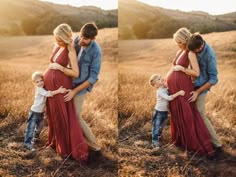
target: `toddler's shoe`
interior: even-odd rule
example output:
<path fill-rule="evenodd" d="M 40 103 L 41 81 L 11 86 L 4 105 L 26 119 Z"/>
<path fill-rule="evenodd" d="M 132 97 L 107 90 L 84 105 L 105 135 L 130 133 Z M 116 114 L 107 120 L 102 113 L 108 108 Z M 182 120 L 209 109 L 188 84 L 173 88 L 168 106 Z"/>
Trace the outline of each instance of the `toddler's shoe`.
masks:
<path fill-rule="evenodd" d="M 153 149 L 156 150 L 160 149 L 160 143 L 153 143 L 152 146 Z"/>
<path fill-rule="evenodd" d="M 30 151 L 35 151 L 37 149 L 33 148 L 32 144 L 24 144 L 24 148 Z"/>
<path fill-rule="evenodd" d="M 34 137 L 31 142 L 33 145 L 37 143 L 38 143 L 39 139 L 39 138 Z"/>
<path fill-rule="evenodd" d="M 157 156 L 161 155 L 162 151 L 161 153 L 161 148 L 160 143 L 154 143 L 156 144 L 152 144 L 152 149 L 153 147 L 151 154 Z"/>

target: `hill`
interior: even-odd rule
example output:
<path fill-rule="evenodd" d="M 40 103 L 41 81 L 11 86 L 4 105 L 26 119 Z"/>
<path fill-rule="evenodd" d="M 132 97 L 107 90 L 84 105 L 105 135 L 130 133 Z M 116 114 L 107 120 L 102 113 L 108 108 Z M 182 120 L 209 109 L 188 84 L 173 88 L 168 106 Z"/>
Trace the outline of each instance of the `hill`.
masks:
<path fill-rule="evenodd" d="M 216 32 L 234 30 L 236 29 L 236 13 L 232 13 L 223 15 L 216 16 L 203 12 L 197 11 L 187 12 L 183 12 L 179 10 L 172 10 L 148 5 L 135 0 L 126 1 L 124 0 L 119 0 L 119 39 L 144 39 L 163 38 L 167 38 L 171 37 L 176 30 L 181 27 L 187 27 L 193 32 L 197 31 L 203 33 Z"/>
<path fill-rule="evenodd" d="M 113 27 L 117 27 L 118 21 L 118 10 L 103 10 L 99 8 L 91 6 L 75 7 L 67 5 L 61 5 L 35 0 L 20 0 L 22 1 L 14 0 L 9 1 L 7 0 L 0 0 L 0 35 L 32 35 L 51 34 L 53 30 L 58 24 L 63 23 L 67 23 L 72 26 L 73 31 L 79 31 L 81 27 L 84 23 L 92 21 L 96 23 L 99 28 Z"/>

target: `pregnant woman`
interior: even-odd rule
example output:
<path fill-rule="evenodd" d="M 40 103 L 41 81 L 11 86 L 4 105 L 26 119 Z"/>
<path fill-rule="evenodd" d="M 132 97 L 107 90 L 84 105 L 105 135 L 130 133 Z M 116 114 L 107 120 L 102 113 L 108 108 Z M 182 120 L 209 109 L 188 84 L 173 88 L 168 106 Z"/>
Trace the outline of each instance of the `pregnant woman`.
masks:
<path fill-rule="evenodd" d="M 66 157 L 70 156 L 82 164 L 86 164 L 88 155 L 88 147 L 84 139 L 82 132 L 76 113 L 74 105 L 72 100 L 68 102 L 64 102 L 64 94 L 59 94 L 55 96 L 48 99 L 46 104 L 48 124 L 49 128 L 47 145 L 56 150 L 62 157 Z M 77 77 L 79 73 L 78 65 L 76 58 L 76 53 L 72 43 L 72 31 L 70 26 L 66 24 L 61 24 L 55 28 L 53 33 L 56 41 L 56 44 L 54 48 L 53 53 L 50 59 L 51 64 L 49 65 L 49 69 L 45 72 L 44 76 L 45 88 L 49 90 L 53 90 L 62 86 L 67 89 L 72 89 L 72 78 L 66 75 L 64 72 L 68 72 L 75 77 Z M 62 70 L 53 70 L 53 68 L 57 63 L 64 67 Z"/>
<path fill-rule="evenodd" d="M 185 95 L 177 98 L 170 102 L 171 120 L 171 128 L 172 140 L 175 145 L 183 148 L 189 151 L 196 153 L 200 155 L 204 155 L 213 156 L 214 152 L 211 142 L 209 133 L 199 112 L 194 102 L 190 102 L 188 101 L 191 96 L 190 94 L 194 89 L 192 81 L 194 77 L 198 77 L 200 72 L 196 56 L 196 54 L 188 50 L 186 46 L 191 34 L 188 29 L 184 28 L 180 28 L 174 35 L 174 39 L 176 43 L 180 49 L 177 54 L 173 62 L 173 65 L 167 77 L 167 82 L 169 89 L 169 94 L 173 94 L 180 90 L 185 90 Z"/>

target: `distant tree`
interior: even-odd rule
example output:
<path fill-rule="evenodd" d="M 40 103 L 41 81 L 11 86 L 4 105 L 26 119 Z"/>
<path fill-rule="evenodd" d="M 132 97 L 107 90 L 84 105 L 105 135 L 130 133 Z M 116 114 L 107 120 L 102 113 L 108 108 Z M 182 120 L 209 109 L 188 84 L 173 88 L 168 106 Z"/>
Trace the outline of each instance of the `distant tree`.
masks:
<path fill-rule="evenodd" d="M 40 20 L 38 18 L 32 17 L 33 18 L 28 18 L 24 20 L 23 20 L 21 25 L 23 30 L 26 35 L 34 35 L 36 34 L 36 30 L 37 28 L 40 24 Z"/>
<path fill-rule="evenodd" d="M 22 28 L 25 34 L 28 35 L 41 35 L 52 34 L 53 31 L 56 26 L 62 23 L 66 23 L 70 25 L 72 28 L 72 30 L 76 32 L 79 31 L 82 26 L 84 22 L 79 21 L 80 17 L 77 15 L 65 15 L 49 11 L 51 12 L 46 12 L 43 14 L 39 16 L 26 19 L 22 22 Z M 114 15 L 110 14 L 110 18 L 100 19 L 94 21 L 97 25 L 99 29 L 107 27 L 117 27 L 119 21 L 115 20 Z"/>
<path fill-rule="evenodd" d="M 149 24 L 148 21 L 139 21 L 134 24 L 132 30 L 133 28 L 134 33 L 137 38 L 142 39 L 146 38 L 151 26 L 150 22 Z"/>
<path fill-rule="evenodd" d="M 119 30 L 119 37 L 118 35 L 119 39 L 134 39 L 135 37 L 134 33 L 131 27 L 127 26 L 123 26 L 121 30 Z"/>
<path fill-rule="evenodd" d="M 182 27 L 181 23 L 178 22 L 178 21 L 171 19 L 169 19 L 169 17 L 164 18 L 164 17 L 156 20 L 152 20 L 153 22 L 152 26 L 147 35 L 147 38 L 171 38 L 175 32 L 176 32 L 178 28 Z"/>
<path fill-rule="evenodd" d="M 78 20 L 79 18 L 75 16 L 70 16 L 62 15 L 54 12 L 47 12 L 39 16 L 33 18 L 29 18 L 23 21 L 22 24 L 22 28 L 26 35 L 39 35 L 52 34 L 52 33 L 56 26 L 57 26 L 62 23 L 66 23 L 70 25 L 71 26 L 73 31 L 79 31 L 82 26 L 82 23 Z"/>
<path fill-rule="evenodd" d="M 213 32 L 211 31 L 216 31 L 214 27 L 214 26 L 206 24 L 203 24 L 201 28 L 201 33 L 205 34 L 208 33 Z"/>
<path fill-rule="evenodd" d="M 118 27 L 118 19 L 117 14 L 112 14 L 114 13 L 109 12 L 107 16 L 109 24 L 108 23 L 108 27 Z"/>
<path fill-rule="evenodd" d="M 3 36 L 10 36 L 8 35 L 12 36 L 11 35 L 15 36 L 24 34 L 24 32 L 22 30 L 21 26 L 20 26 L 17 24 L 13 22 L 14 23 L 9 24 L 11 25 L 6 26 L 2 26 L 0 29 L 0 35 Z"/>
<path fill-rule="evenodd" d="M 47 18 L 42 17 L 42 18 L 41 22 L 36 31 L 36 34 L 42 35 L 43 34 L 52 34 L 52 33 L 56 26 L 57 26 L 62 23 L 66 23 L 71 26 L 72 30 L 75 31 L 79 31 L 82 25 L 80 21 L 78 19 L 80 18 L 66 16 L 64 15 L 58 14 L 52 13 L 54 14 L 44 14 Z"/>
<path fill-rule="evenodd" d="M 105 27 L 109 27 L 108 26 L 109 23 L 107 21 L 103 20 L 96 20 L 95 22 L 98 28 L 101 29 Z"/>
<path fill-rule="evenodd" d="M 23 32 L 21 26 L 15 23 L 12 23 L 10 28 L 9 33 L 11 35 L 21 35 L 25 33 Z"/>
<path fill-rule="evenodd" d="M 118 21 L 116 20 L 113 19 L 115 18 L 109 18 L 111 19 L 107 18 L 105 19 L 97 19 L 95 22 L 97 26 L 99 29 L 106 28 L 117 27 L 118 25 Z"/>

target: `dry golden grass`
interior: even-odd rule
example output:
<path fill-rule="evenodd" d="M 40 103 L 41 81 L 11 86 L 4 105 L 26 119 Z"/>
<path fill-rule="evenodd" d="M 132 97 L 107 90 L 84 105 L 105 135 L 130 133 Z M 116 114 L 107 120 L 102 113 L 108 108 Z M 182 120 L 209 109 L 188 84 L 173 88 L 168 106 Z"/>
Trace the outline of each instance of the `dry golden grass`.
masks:
<path fill-rule="evenodd" d="M 153 40 L 141 40 L 119 41 L 119 79 L 118 88 L 119 142 L 119 176 L 167 176 L 171 177 L 176 176 L 234 176 L 236 175 L 235 159 L 236 155 L 236 133 L 235 129 L 236 121 L 236 79 L 235 75 L 236 71 L 236 31 L 231 32 L 215 33 L 204 35 L 204 37 L 216 52 L 218 58 L 219 80 L 218 84 L 212 88 L 207 98 L 206 112 L 219 136 L 224 146 L 224 152 L 214 160 L 209 160 L 204 157 L 190 156 L 185 152 L 169 144 L 170 140 L 170 128 L 168 124 L 164 131 L 163 135 L 164 147 L 158 152 L 154 153 L 151 148 L 151 122 L 152 112 L 156 101 L 155 96 L 155 89 L 149 86 L 148 81 L 150 76 L 155 73 L 166 74 L 178 49 L 174 44 L 173 39 Z"/>
<path fill-rule="evenodd" d="M 159 72 L 164 75 L 167 71 L 176 52 L 177 48 L 171 39 L 130 41 L 119 41 L 119 56 L 117 44 L 117 29 L 105 29 L 99 31 L 98 41 L 101 45 L 103 50 L 103 61 L 100 79 L 92 93 L 88 94 L 85 102 L 83 116 L 89 124 L 103 149 L 103 156 L 92 160 L 86 168 L 71 160 L 64 161 L 51 149 L 30 153 L 23 150 L 22 146 L 27 115 L 33 100 L 34 90 L 30 77 L 35 70 L 45 71 L 52 48 L 53 36 L 14 37 L 0 38 L 0 51 L 1 55 L 0 64 L 0 158 L 0 176 L 118 176 L 166 176 L 170 177 L 191 176 L 235 176 L 235 158 L 236 152 L 235 148 L 236 100 L 235 68 L 236 64 L 236 32 L 216 33 L 209 34 L 204 36 L 215 50 L 218 58 L 219 83 L 210 91 L 207 102 L 207 114 L 214 126 L 224 146 L 224 153 L 213 161 L 197 157 L 191 158 L 183 151 L 169 144 L 170 138 L 169 126 L 164 130 L 163 139 L 165 145 L 162 151 L 153 154 L 150 147 L 151 137 L 151 121 L 152 111 L 155 104 L 155 90 L 148 85 L 148 80 L 151 74 Z M 45 144 L 47 136 L 47 126 L 42 133 L 40 147 Z M 119 58 L 119 68 L 117 68 L 118 56 Z M 117 143 L 117 135 L 119 140 L 119 147 Z M 116 163 L 119 158 L 119 164 Z"/>
<path fill-rule="evenodd" d="M 26 152 L 23 148 L 24 133 L 26 125 L 27 115 L 34 98 L 34 87 L 31 81 L 31 75 L 35 70 L 44 71 L 47 67 L 53 46 L 53 36 L 1 37 L 0 42 L 0 51 L 1 55 L 0 64 L 0 135 L 0 176 L 95 176 L 117 176 L 117 123 L 117 107 L 118 101 L 117 97 L 118 85 L 117 68 L 118 46 L 118 32 L 117 28 L 100 30 L 97 40 L 101 45 L 103 52 L 103 60 L 100 78 L 93 91 L 87 95 L 84 106 L 83 117 L 90 126 L 97 138 L 98 142 L 102 147 L 102 156 L 97 157 L 97 159 L 92 157 L 88 166 L 82 168 L 79 164 L 72 160 L 63 161 L 54 151 L 49 149 L 40 151 L 33 153 Z M 42 133 L 39 147 L 46 143 L 47 135 L 47 126 L 45 126 Z"/>

